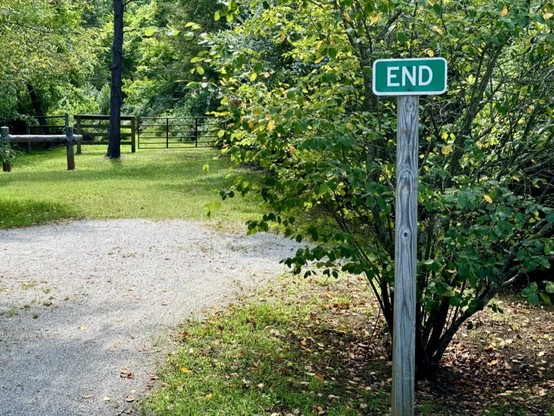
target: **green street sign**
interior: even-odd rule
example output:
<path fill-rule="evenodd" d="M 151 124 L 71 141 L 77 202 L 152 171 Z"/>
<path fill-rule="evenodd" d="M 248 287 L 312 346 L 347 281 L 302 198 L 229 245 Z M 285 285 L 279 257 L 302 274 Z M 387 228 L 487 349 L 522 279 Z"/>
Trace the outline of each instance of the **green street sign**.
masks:
<path fill-rule="evenodd" d="M 414 95 L 439 95 L 445 92 L 447 88 L 447 61 L 443 58 L 411 58 L 409 59 L 380 59 L 375 61 L 373 65 L 373 92 L 377 95 L 387 96 Z"/>

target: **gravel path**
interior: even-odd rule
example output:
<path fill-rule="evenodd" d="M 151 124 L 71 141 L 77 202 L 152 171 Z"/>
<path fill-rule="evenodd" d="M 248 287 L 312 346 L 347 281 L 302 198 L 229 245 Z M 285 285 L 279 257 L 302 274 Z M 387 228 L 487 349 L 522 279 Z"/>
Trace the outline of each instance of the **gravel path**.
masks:
<path fill-rule="evenodd" d="M 152 383 L 153 376 L 169 347 L 171 333 L 179 323 L 208 306 L 222 305 L 230 301 L 240 287 L 248 287 L 285 270 L 278 261 L 293 253 L 297 246 L 272 234 L 260 234 L 251 236 L 220 234 L 196 222 L 174 221 L 115 220 L 111 221 L 79 221 L 61 224 L 0 231 L 0 416 L 68 416 L 79 415 L 110 416 L 124 414 Z"/>

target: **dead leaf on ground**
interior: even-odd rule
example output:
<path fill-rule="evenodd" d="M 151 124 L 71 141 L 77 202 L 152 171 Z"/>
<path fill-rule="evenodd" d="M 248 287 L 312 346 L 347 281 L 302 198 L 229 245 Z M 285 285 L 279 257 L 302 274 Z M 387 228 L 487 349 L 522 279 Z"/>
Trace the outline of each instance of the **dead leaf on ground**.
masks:
<path fill-rule="evenodd" d="M 134 377 L 134 373 L 133 375 L 132 371 L 127 368 L 122 368 L 120 371 L 120 377 L 122 378 L 129 379 L 133 379 Z"/>

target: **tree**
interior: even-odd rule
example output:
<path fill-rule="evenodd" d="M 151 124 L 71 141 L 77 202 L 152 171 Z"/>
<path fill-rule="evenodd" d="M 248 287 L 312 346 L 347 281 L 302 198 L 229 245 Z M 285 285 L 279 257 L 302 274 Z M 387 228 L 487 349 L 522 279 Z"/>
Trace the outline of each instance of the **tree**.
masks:
<path fill-rule="evenodd" d="M 48 112 L 53 103 L 66 102 L 75 91 L 77 85 L 83 83 L 90 70 L 91 54 L 90 40 L 84 36 L 84 30 L 80 27 L 83 1 L 23 1 L 5 0 L 0 6 L 0 48 L 4 51 L 9 51 L 0 72 L 0 90 L 3 98 L 0 104 L 0 118 L 6 121 L 16 120 L 27 114 L 34 114 L 38 117 Z"/>
<path fill-rule="evenodd" d="M 124 0 L 113 0 L 113 36 L 112 53 L 111 76 L 110 99 L 109 146 L 108 144 L 107 156 L 111 159 L 120 159 L 121 127 L 122 86 L 123 56 L 123 28 Z"/>
<path fill-rule="evenodd" d="M 552 259 L 554 158 L 549 150 L 553 140 L 553 81 L 552 4 L 535 1 L 514 1 L 507 5 L 481 1 L 420 2 L 335 0 L 331 1 L 254 1 L 240 9 L 235 2 L 227 2 L 219 15 L 238 19 L 234 29 L 205 39 L 212 48 L 200 56 L 211 61 L 220 74 L 224 93 L 222 114 L 229 118 L 230 136 L 227 150 L 237 162 L 256 164 L 267 171 L 260 189 L 267 211 L 260 220 L 249 222 L 251 231 L 266 230 L 274 223 L 286 236 L 313 242 L 286 262 L 298 272 L 307 265 L 316 265 L 332 276 L 341 270 L 366 276 L 392 334 L 394 287 L 394 252 L 395 100 L 374 97 L 371 88 L 371 69 L 374 59 L 392 57 L 444 56 L 449 63 L 449 91 L 445 96 L 422 98 L 421 125 L 416 357 L 419 374 L 427 374 L 435 369 L 457 330 L 487 305 L 497 309 L 492 300 L 501 289 L 539 268 L 548 268 Z M 221 191 L 224 197 L 251 191 L 256 187 L 243 179 L 232 189 Z"/>
<path fill-rule="evenodd" d="M 209 67 L 195 61 L 194 57 L 202 48 L 197 42 L 199 34 L 203 32 L 213 32 L 224 28 L 225 23 L 221 20 L 217 22 L 212 18 L 218 7 L 217 3 L 194 0 L 184 0 L 176 1 L 156 0 L 137 6 L 132 13 L 127 14 L 126 23 L 127 33 L 124 47 L 127 52 L 125 63 L 135 70 L 128 71 L 125 81 L 126 108 L 140 115 L 156 116 L 164 113 L 188 116 L 201 116 L 213 108 L 207 109 L 207 90 L 203 90 L 200 86 L 203 76 L 213 80 L 215 74 Z"/>

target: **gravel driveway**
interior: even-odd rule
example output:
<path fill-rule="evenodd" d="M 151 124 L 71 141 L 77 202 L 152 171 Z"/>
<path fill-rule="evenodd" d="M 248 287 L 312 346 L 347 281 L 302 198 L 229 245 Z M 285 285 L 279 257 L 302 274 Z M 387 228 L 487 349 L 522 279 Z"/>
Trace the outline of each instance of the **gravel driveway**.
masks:
<path fill-rule="evenodd" d="M 154 374 L 171 345 L 171 334 L 177 325 L 208 306 L 222 305 L 232 300 L 238 289 L 251 286 L 285 270 L 279 261 L 293 253 L 298 245 L 271 234 L 245 235 L 220 234 L 197 222 L 132 220 L 78 221 L 68 223 L 0 231 L 0 416 L 66 416 L 81 415 L 108 416 L 124 414 L 144 394 L 155 379 Z"/>

